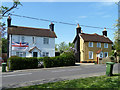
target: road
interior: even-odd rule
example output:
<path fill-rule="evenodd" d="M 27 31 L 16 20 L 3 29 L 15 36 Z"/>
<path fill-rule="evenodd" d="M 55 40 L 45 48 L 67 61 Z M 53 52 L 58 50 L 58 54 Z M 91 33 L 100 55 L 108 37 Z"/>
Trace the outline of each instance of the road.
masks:
<path fill-rule="evenodd" d="M 2 84 L 4 88 L 17 87 L 25 86 L 30 85 L 38 84 L 42 83 L 53 82 L 63 80 L 68 80 L 87 77 L 94 76 L 105 75 L 106 69 L 106 65 L 82 65 L 78 66 L 64 67 L 54 68 L 38 69 L 26 70 L 11 72 L 7 73 L 3 73 L 2 76 Z M 120 64 L 115 64 L 114 67 L 113 73 L 118 73 L 118 67 Z M 120 71 L 120 68 L 119 69 Z"/>

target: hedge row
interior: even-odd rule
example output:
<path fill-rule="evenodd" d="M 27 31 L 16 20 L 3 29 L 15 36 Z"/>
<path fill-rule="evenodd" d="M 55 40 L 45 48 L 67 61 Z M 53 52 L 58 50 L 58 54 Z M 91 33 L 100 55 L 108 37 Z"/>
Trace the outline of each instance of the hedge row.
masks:
<path fill-rule="evenodd" d="M 33 69 L 38 67 L 38 59 L 37 58 L 33 58 L 32 56 L 32 58 L 28 58 L 16 57 L 12 57 L 7 60 L 7 65 L 9 70 L 15 70 L 28 69 Z M 10 61 L 10 65 L 9 63 Z"/>
<path fill-rule="evenodd" d="M 53 57 L 44 57 L 43 61 L 44 67 L 45 68 L 54 67 L 67 66 L 71 66 L 75 65 L 75 57 L 73 53 L 67 52 L 59 56 Z"/>
<path fill-rule="evenodd" d="M 73 53 L 71 52 L 67 52 L 59 56 L 53 57 L 47 57 L 33 58 L 35 57 L 28 58 L 24 58 L 15 56 L 8 59 L 7 61 L 7 65 L 9 70 L 14 70 L 29 69 L 33 69 L 38 67 L 38 62 L 44 61 L 43 62 L 44 69 L 45 68 L 54 67 L 67 66 L 71 66 L 75 65 L 75 57 Z M 10 69 L 9 66 L 9 64 L 10 65 Z M 10 61 L 10 64 L 9 63 Z"/>

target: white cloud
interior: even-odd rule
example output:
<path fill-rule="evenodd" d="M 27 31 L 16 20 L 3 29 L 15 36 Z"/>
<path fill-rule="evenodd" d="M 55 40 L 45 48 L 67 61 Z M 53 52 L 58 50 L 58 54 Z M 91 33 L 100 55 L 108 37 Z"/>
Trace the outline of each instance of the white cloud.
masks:
<path fill-rule="evenodd" d="M 103 6 L 110 6 L 115 5 L 115 2 L 101 2 L 100 5 Z"/>
<path fill-rule="evenodd" d="M 110 15 L 105 15 L 101 17 L 105 18 L 110 18 L 112 16 Z"/>
<path fill-rule="evenodd" d="M 79 16 L 79 18 L 87 18 L 87 16 Z"/>

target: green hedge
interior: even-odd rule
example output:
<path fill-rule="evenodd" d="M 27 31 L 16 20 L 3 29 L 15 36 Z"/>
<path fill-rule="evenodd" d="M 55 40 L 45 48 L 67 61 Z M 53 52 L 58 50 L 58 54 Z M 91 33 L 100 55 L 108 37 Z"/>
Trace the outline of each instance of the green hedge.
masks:
<path fill-rule="evenodd" d="M 35 58 L 33 57 L 29 58 L 25 58 L 14 56 L 13 56 L 7 60 L 7 65 L 9 70 L 9 60 L 10 62 L 10 70 L 16 70 L 27 69 L 31 69 L 39 67 L 38 66 L 38 60 L 39 62 L 43 61 L 44 68 L 54 67 L 67 66 L 71 66 L 75 65 L 75 58 L 74 54 L 70 52 L 65 52 L 67 53 L 63 53 L 62 55 L 54 57 L 45 57 Z"/>
<path fill-rule="evenodd" d="M 62 56 L 52 57 L 44 57 L 43 61 L 44 67 L 45 68 L 54 67 L 67 66 L 71 66 L 75 65 L 75 57 L 73 53 L 67 52 L 61 55 Z"/>
<path fill-rule="evenodd" d="M 31 69 L 39 67 L 38 66 L 38 59 L 37 58 L 33 58 L 32 56 L 32 58 L 28 58 L 16 57 L 12 57 L 7 60 L 7 65 L 9 70 L 16 70 L 27 69 Z M 10 63 L 10 69 L 9 66 L 9 61 Z"/>

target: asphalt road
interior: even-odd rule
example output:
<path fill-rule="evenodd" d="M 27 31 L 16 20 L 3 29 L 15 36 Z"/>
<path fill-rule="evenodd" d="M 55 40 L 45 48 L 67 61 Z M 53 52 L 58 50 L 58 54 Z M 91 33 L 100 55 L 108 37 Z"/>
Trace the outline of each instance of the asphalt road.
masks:
<path fill-rule="evenodd" d="M 87 77 L 94 76 L 105 75 L 106 69 L 106 65 L 81 65 L 79 66 L 65 67 L 55 68 L 39 69 L 25 70 L 6 73 L 2 73 L 2 84 L 4 88 L 7 87 L 5 88 L 10 87 L 8 88 L 13 87 L 17 87 L 31 85 L 38 84 L 42 83 L 53 82 L 61 80 L 65 80 L 70 79 L 68 80 L 74 79 Z M 120 64 L 115 64 L 114 67 L 113 73 L 118 73 L 118 70 L 120 70 Z"/>

